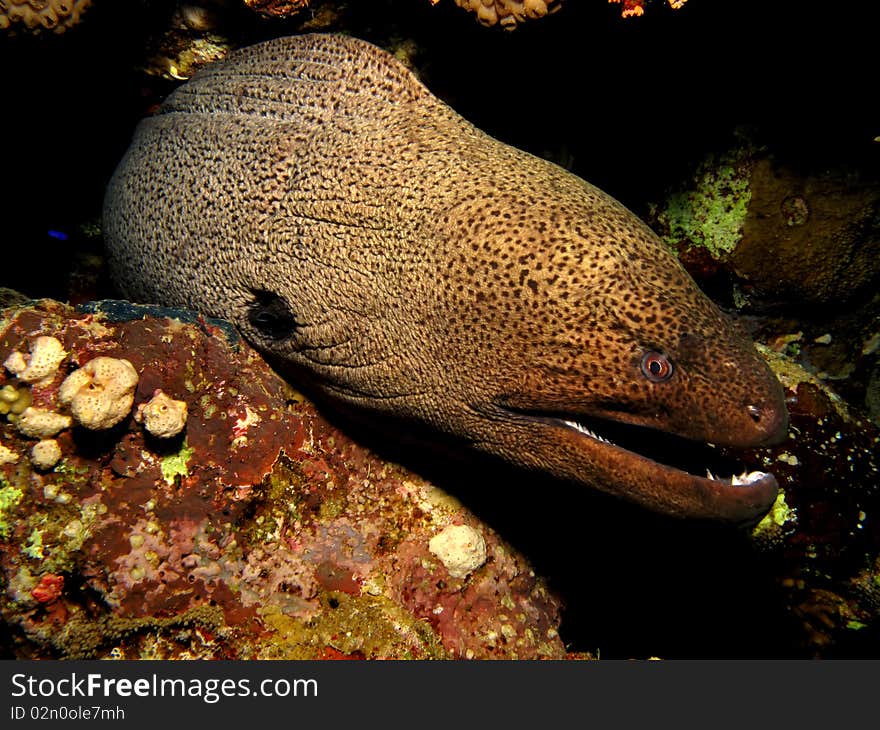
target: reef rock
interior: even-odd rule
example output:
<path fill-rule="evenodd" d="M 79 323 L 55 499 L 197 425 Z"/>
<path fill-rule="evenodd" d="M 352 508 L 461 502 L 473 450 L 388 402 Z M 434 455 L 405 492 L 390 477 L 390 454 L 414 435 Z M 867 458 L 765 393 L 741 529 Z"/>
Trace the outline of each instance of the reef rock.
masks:
<path fill-rule="evenodd" d="M 754 545 L 762 553 L 764 566 L 776 583 L 788 608 L 791 633 L 797 649 L 814 656 L 875 656 L 880 642 L 880 430 L 862 415 L 852 410 L 827 385 L 783 355 L 764 349 L 765 354 L 786 389 L 790 418 L 789 441 L 773 447 L 757 450 L 750 456 L 764 468 L 771 469 L 779 480 L 780 490 L 775 506 L 753 532 Z"/>
<path fill-rule="evenodd" d="M 4 0 L 0 5 L 0 30 L 14 30 L 20 28 L 32 33 L 38 33 L 46 31 L 61 33 L 77 24 L 83 12 L 92 4 L 92 0 Z"/>
<path fill-rule="evenodd" d="M 0 638 L 0 652 L 18 658 L 89 657 L 160 658 L 562 658 L 566 652 L 557 634 L 560 604 L 521 556 L 454 499 L 396 464 L 384 462 L 330 426 L 302 396 L 274 374 L 260 357 L 221 324 L 194 318 L 187 324 L 169 312 L 106 304 L 86 313 L 48 300 L 4 310 L 0 316 L 0 362 L 15 352 L 28 352 L 39 337 L 55 337 L 67 355 L 52 378 L 25 384 L 7 370 L 0 374 L 0 389 L 27 391 L 36 408 L 66 416 L 58 391 L 65 378 L 99 356 L 128 360 L 138 375 L 132 410 L 118 424 L 96 431 L 73 424 L 54 437 L 53 458 L 34 464 L 29 456 L 40 443 L 14 426 L 20 415 L 9 409 L 0 429 L 0 613 L 7 628 Z M 186 404 L 185 429 L 176 436 L 157 438 L 140 426 L 134 415 L 160 391 Z M 480 556 L 450 569 L 437 553 L 437 537 L 454 527 L 465 527 Z"/>
<path fill-rule="evenodd" d="M 678 252 L 684 264 L 698 277 L 723 267 L 737 276 L 746 288 L 764 300 L 814 304 L 839 304 L 871 290 L 880 280 L 880 182 L 852 170 L 811 172 L 794 168 L 743 136 L 729 150 L 707 156 L 695 169 L 692 178 L 652 210 L 649 221 L 667 243 Z"/>
<path fill-rule="evenodd" d="M 853 172 L 824 171 L 818 175 L 800 173 L 771 159 L 757 159 L 752 169 L 750 182 L 751 199 L 742 231 L 742 238 L 731 254 L 730 262 L 735 272 L 763 293 L 784 299 L 821 304 L 840 303 L 875 286 L 880 279 L 880 183 L 863 179 Z"/>

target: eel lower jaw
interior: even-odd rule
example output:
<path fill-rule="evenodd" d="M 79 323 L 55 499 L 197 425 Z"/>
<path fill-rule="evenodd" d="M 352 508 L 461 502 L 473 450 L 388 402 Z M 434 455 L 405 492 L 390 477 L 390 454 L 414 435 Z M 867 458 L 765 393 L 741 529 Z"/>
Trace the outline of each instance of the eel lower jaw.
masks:
<path fill-rule="evenodd" d="M 667 469 L 688 473 L 692 478 L 703 479 L 701 475 L 688 472 L 670 465 L 665 464 L 619 445 L 611 440 L 600 435 L 579 421 L 559 418 L 555 420 L 565 427 L 573 430 L 589 438 L 602 443 L 609 447 L 624 451 L 636 458 L 651 461 L 662 469 Z M 772 474 L 760 471 L 750 471 L 745 467 L 740 474 L 732 473 L 725 477 L 714 474 L 709 466 L 705 466 L 705 479 L 727 486 L 738 487 L 749 487 L 769 478 L 775 480 Z"/>
<path fill-rule="evenodd" d="M 574 450 L 581 455 L 583 473 L 591 475 L 588 481 L 597 480 L 596 487 L 658 512 L 681 518 L 705 519 L 743 526 L 755 525 L 772 507 L 778 491 L 777 481 L 772 474 L 746 468 L 738 461 L 722 455 L 714 446 L 660 431 L 655 428 L 606 418 L 565 414 L 551 415 L 528 411 L 504 409 L 521 423 L 523 418 L 546 433 L 549 429 L 558 434 L 554 439 L 569 452 Z M 569 476 L 578 479 L 578 471 L 569 471 Z"/>

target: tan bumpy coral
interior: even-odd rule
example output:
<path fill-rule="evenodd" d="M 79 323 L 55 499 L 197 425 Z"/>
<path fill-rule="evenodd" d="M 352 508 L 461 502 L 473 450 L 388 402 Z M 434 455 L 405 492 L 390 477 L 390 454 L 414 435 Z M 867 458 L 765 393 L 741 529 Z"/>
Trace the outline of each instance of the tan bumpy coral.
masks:
<path fill-rule="evenodd" d="M 79 22 L 81 14 L 92 4 L 92 0 L 0 0 L 0 30 L 14 30 L 19 28 L 36 33 L 46 31 L 61 33 Z"/>
<path fill-rule="evenodd" d="M 299 12 L 308 7 L 309 0 L 244 0 L 244 4 L 250 8 L 268 17 L 286 17 Z"/>
<path fill-rule="evenodd" d="M 512 29 L 525 20 L 540 18 L 559 9 L 560 5 L 559 0 L 455 0 L 459 6 L 476 14 L 479 21 L 484 25 L 491 26 L 499 24 L 506 29 Z"/>
<path fill-rule="evenodd" d="M 127 360 L 103 356 L 99 356 L 90 361 L 67 377 L 61 385 L 58 394 L 59 401 L 69 408 L 74 419 L 81 425 L 90 430 L 101 430 L 113 427 L 125 418 L 133 405 L 134 393 L 139 378 L 134 366 Z M 26 411 L 19 420 L 19 429 L 26 413 Z"/>
<path fill-rule="evenodd" d="M 173 399 L 160 390 L 156 390 L 149 401 L 138 406 L 135 416 L 136 421 L 143 424 L 145 429 L 151 434 L 159 438 L 170 438 L 179 434 L 185 428 L 188 411 L 186 402 Z"/>

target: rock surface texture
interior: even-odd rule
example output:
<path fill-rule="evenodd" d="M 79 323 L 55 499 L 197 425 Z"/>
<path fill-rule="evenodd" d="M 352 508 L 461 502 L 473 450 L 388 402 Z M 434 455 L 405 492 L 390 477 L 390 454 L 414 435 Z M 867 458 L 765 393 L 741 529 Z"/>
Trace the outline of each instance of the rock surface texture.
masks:
<path fill-rule="evenodd" d="M 2 639 L 3 654 L 23 658 L 82 657 L 170 658 L 562 658 L 566 652 L 558 635 L 559 603 L 522 557 L 451 497 L 398 466 L 381 461 L 330 426 L 243 342 L 202 319 L 192 324 L 135 309 L 130 320 L 80 311 L 46 300 L 35 306 L 5 309 L 0 320 L 0 361 L 29 347 L 40 335 L 57 338 L 67 355 L 52 379 L 22 384 L 8 370 L 0 374 L 0 386 L 29 391 L 34 405 L 65 416 L 57 391 L 65 377 L 98 356 L 128 360 L 139 375 L 131 412 L 113 427 L 95 430 L 75 424 L 55 436 L 61 460 L 34 466 L 28 456 L 37 440 L 20 432 L 13 412 L 0 425 L 0 441 L 8 458 L 0 460 L 0 613 L 8 628 Z M 188 405 L 184 431 L 173 437 L 152 437 L 134 417 L 138 407 L 150 401 L 158 390 Z M 459 525 L 484 542 L 485 559 L 468 562 L 468 571 L 449 570 L 430 548 L 432 538 Z"/>

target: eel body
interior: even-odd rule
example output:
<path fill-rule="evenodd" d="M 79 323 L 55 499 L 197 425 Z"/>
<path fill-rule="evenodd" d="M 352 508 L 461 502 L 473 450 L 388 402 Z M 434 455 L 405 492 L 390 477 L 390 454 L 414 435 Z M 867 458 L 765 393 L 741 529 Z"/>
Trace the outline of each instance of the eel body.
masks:
<path fill-rule="evenodd" d="M 234 52 L 173 91 L 156 114 L 141 122 L 107 189 L 104 226 L 112 277 L 123 294 L 137 301 L 189 307 L 233 322 L 258 349 L 292 364 L 330 398 L 422 424 L 519 465 L 615 494 L 670 515 L 749 523 L 767 511 L 778 490 L 773 475 L 755 472 L 734 479 L 664 463 L 664 434 L 737 447 L 759 446 L 783 438 L 788 424 L 782 389 L 749 340 L 699 289 L 650 229 L 616 200 L 560 167 L 490 138 L 440 101 L 387 52 L 358 39 L 333 35 L 306 35 L 273 40 Z"/>

